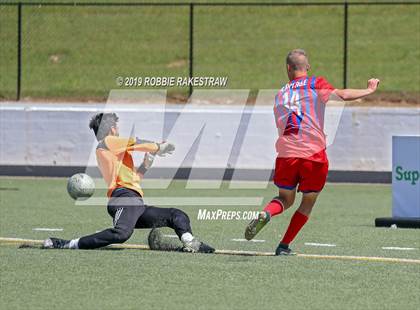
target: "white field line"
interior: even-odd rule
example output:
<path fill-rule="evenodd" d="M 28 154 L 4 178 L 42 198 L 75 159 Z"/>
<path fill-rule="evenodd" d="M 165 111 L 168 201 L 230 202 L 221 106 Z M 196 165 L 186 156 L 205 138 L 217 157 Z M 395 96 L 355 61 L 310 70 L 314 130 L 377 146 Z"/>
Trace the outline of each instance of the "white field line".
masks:
<path fill-rule="evenodd" d="M 360 256 L 332 255 L 309 254 L 297 254 L 296 257 L 304 258 L 317 259 L 327 259 L 336 260 L 357 261 L 382 262 L 420 264 L 420 259 L 393 258 L 389 257 Z M 273 252 L 242 251 L 234 250 L 216 250 L 215 254 L 229 255 L 252 256 L 275 256 Z M 6 238 L 0 237 L 0 244 L 13 244 L 17 245 L 26 244 L 42 244 L 43 240 L 24 239 L 18 238 Z M 149 247 L 147 245 L 137 244 L 113 244 L 108 247 L 114 248 L 131 249 L 136 249 L 149 250 Z"/>
<path fill-rule="evenodd" d="M 249 241 L 245 239 L 231 239 L 232 241 L 239 242 L 257 242 L 255 243 L 265 242 L 265 240 L 260 240 L 256 239 L 250 240 Z M 163 234 L 164 237 L 171 238 L 178 238 L 178 236 L 177 235 L 169 234 Z"/>
<path fill-rule="evenodd" d="M 171 112 L 173 113 L 177 113 L 181 112 L 187 114 L 200 114 L 204 113 L 221 114 L 236 114 L 243 113 L 249 114 L 253 113 L 258 114 L 272 114 L 272 110 L 271 106 L 260 107 L 257 109 L 247 109 L 240 105 L 236 108 L 231 106 L 227 108 L 221 108 L 220 105 L 209 105 L 204 107 L 196 104 L 191 106 L 189 109 L 183 109 L 175 106 L 171 107 L 160 105 L 151 108 L 149 104 L 134 104 L 114 103 L 112 102 L 107 104 L 113 107 L 112 111 L 121 112 L 142 112 L 165 113 Z M 54 112 L 70 111 L 77 112 L 102 112 L 106 106 L 106 103 L 90 104 L 86 104 L 77 102 L 56 106 L 52 103 L 46 104 L 41 103 L 36 105 L 29 103 L 23 103 L 19 104 L 7 102 L 3 102 L 0 106 L 0 111 L 31 111 Z"/>
<path fill-rule="evenodd" d="M 417 248 L 403 247 L 382 247 L 383 250 L 397 250 L 406 251 L 413 250 L 417 250 Z"/>
<path fill-rule="evenodd" d="M 238 238 L 240 239 L 234 238 L 236 239 L 231 239 L 231 241 L 240 242 L 250 242 L 261 243 L 266 241 L 264 240 L 254 239 L 250 240 L 242 239 Z"/>
<path fill-rule="evenodd" d="M 350 256 L 332 255 L 328 255 L 306 254 L 297 254 L 298 257 L 312 258 L 317 259 L 325 259 L 342 260 L 359 261 L 382 262 L 406 263 L 409 263 L 420 264 L 420 259 L 414 259 L 396 258 L 384 257 L 362 256 Z"/>
<path fill-rule="evenodd" d="M 240 242 L 253 242 L 258 243 L 265 242 L 265 240 L 260 240 L 256 239 L 250 240 L 249 241 L 245 239 L 231 239 L 231 241 Z M 178 238 L 178 236 L 177 235 L 169 234 L 163 234 L 164 237 L 171 238 Z"/>
<path fill-rule="evenodd" d="M 329 244 L 317 243 L 313 243 L 309 242 L 307 243 L 303 243 L 308 246 L 323 247 L 336 247 L 336 245 L 334 244 Z"/>
<path fill-rule="evenodd" d="M 57 231 L 63 231 L 63 228 L 34 228 L 31 230 L 36 231 L 50 231 L 48 232 Z"/>

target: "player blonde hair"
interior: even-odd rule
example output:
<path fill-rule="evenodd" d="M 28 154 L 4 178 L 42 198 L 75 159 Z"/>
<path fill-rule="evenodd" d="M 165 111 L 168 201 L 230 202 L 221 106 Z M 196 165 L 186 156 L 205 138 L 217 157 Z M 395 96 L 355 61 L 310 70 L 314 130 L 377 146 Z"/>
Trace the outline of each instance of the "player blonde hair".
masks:
<path fill-rule="evenodd" d="M 287 54 L 286 60 L 286 64 L 290 66 L 293 71 L 306 71 L 310 69 L 308 57 L 304 49 L 294 49 Z"/>

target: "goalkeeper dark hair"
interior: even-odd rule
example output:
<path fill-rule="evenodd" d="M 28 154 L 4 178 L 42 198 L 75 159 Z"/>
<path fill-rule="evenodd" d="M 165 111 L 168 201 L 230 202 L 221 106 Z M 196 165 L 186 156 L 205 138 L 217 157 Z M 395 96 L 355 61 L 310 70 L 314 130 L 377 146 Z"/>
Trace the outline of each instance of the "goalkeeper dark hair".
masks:
<path fill-rule="evenodd" d="M 112 127 L 115 127 L 119 119 L 117 115 L 114 113 L 99 113 L 92 117 L 89 124 L 89 128 L 93 130 L 98 141 L 100 141 L 104 139 L 110 132 Z"/>

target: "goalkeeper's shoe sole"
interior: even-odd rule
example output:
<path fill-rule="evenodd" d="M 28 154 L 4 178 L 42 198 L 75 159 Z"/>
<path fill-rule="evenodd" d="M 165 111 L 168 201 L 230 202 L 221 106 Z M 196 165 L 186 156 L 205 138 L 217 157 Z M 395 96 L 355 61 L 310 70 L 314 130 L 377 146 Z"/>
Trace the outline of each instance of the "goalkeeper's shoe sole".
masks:
<path fill-rule="evenodd" d="M 68 249 L 69 247 L 70 242 L 71 241 L 57 238 L 52 238 L 52 237 L 45 240 L 41 248 L 46 249 Z"/>
<path fill-rule="evenodd" d="M 245 230 L 245 239 L 248 240 L 252 240 L 270 220 L 270 214 L 267 212 L 261 212 L 258 217 L 258 218 L 251 221 L 247 226 Z"/>

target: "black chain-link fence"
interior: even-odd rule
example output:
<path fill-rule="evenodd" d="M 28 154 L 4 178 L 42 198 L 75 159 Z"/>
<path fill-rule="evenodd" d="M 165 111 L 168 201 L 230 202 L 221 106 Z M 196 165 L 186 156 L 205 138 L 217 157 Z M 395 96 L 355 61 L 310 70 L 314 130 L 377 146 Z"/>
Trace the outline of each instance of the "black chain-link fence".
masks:
<path fill-rule="evenodd" d="M 420 8 L 420 2 L 394 3 L 167 3 L 33 3 L 0 3 L 0 99 L 40 98 L 94 100 L 106 98 L 110 89 L 118 88 L 117 77 L 176 76 L 227 76 L 229 88 L 262 89 L 279 87 L 287 79 L 284 70 L 284 57 L 290 49 L 301 47 L 307 50 L 313 63 L 313 73 L 326 76 L 335 87 L 362 87 L 369 76 L 376 75 L 383 80 L 382 90 L 419 92 Z M 173 95 L 186 97 L 193 89 L 188 87 L 173 87 L 168 92 Z"/>

